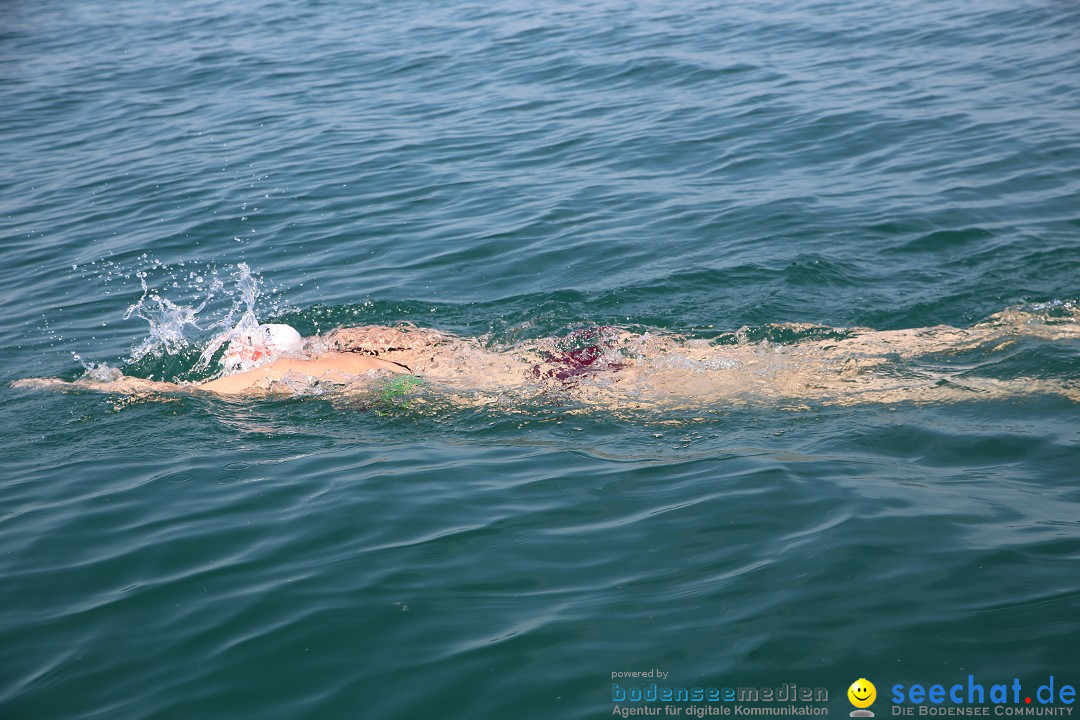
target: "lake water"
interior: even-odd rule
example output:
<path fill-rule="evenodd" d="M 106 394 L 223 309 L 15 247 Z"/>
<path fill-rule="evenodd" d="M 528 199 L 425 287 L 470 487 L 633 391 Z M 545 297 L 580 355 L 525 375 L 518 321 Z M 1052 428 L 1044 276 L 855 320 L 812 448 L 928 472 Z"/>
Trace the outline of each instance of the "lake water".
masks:
<path fill-rule="evenodd" d="M 0 5 L 0 633 L 0 716 L 7 718 L 598 718 L 612 715 L 612 673 L 660 668 L 673 686 L 827 687 L 830 715 L 846 718 L 848 685 L 862 676 L 877 684 L 881 718 L 893 684 L 1020 683 L 1080 682 L 1080 405 L 1060 392 L 970 396 L 945 402 L 716 403 L 675 411 L 586 409 L 560 402 L 352 407 L 316 395 L 238 401 L 187 395 L 148 401 L 90 392 L 57 393 L 10 388 L 21 376 L 76 376 L 101 363 L 157 380 L 188 377 L 201 348 L 257 284 L 256 313 L 314 334 L 340 325 L 409 323 L 509 345 L 601 325 L 714 340 L 737 330 L 783 343 L 782 322 L 894 330 L 942 324 L 966 328 L 1001 310 L 1066 313 L 1080 298 L 1080 10 L 1074 2 L 521 2 L 47 1 Z M 1080 341 L 1024 337 L 934 359 L 958 378 L 1033 379 L 1074 391 L 1080 383 Z"/>

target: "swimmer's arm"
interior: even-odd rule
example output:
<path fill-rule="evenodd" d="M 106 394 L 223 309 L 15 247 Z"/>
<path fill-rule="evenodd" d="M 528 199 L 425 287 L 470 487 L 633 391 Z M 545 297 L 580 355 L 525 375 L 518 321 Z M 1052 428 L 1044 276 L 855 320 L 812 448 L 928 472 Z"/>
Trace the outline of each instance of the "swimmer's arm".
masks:
<path fill-rule="evenodd" d="M 323 357 L 312 360 L 284 358 L 261 367 L 196 384 L 181 384 L 124 376 L 103 380 L 81 378 L 71 382 L 56 378 L 26 378 L 12 382 L 12 387 L 21 388 L 68 390 L 91 390 L 109 393 L 137 394 L 203 391 L 226 395 L 269 392 L 272 382 L 284 380 L 291 373 L 329 380 L 346 380 L 371 370 L 388 370 L 395 373 L 408 373 L 402 366 L 375 358 L 347 353 L 329 353 Z"/>
<path fill-rule="evenodd" d="M 303 371 L 302 367 L 310 361 L 290 360 L 278 360 L 266 366 L 195 384 L 183 384 L 150 380 L 128 376 L 121 376 L 107 380 L 84 378 L 69 382 L 58 378 L 28 378 L 15 381 L 11 386 L 19 388 L 70 390 L 79 389 L 128 394 L 192 392 L 198 390 L 221 394 L 241 394 L 246 392 L 265 391 L 271 381 L 282 379 L 289 372 Z"/>
<path fill-rule="evenodd" d="M 72 381 L 48 377 L 18 379 L 11 384 L 12 388 L 42 389 L 63 391 L 86 390 L 134 395 L 153 393 L 166 393 L 171 394 L 201 390 L 223 394 L 236 394 L 258 389 L 257 384 L 260 380 L 266 380 L 266 373 L 258 369 L 202 383 L 183 385 L 176 383 L 149 380 L 135 377 L 125 376 L 105 381 L 82 378 Z"/>
<path fill-rule="evenodd" d="M 274 372 L 275 366 L 280 364 L 276 362 L 271 365 L 228 375 L 212 380 L 199 383 L 196 387 L 200 390 L 219 394 L 230 395 L 268 391 L 270 382 L 283 379 L 289 370 Z"/>
<path fill-rule="evenodd" d="M 172 393 L 190 391 L 192 387 L 174 383 L 150 380 L 127 376 L 121 376 L 106 381 L 81 378 L 74 381 L 66 381 L 59 378 L 25 378 L 14 381 L 10 386 L 17 388 L 65 390 L 90 390 L 108 393 L 112 392 L 125 394 L 160 393 Z"/>
<path fill-rule="evenodd" d="M 288 358 L 279 359 L 267 365 L 198 384 L 198 389 L 222 394 L 238 394 L 269 391 L 272 383 L 285 380 L 288 375 L 299 375 L 324 380 L 345 382 L 371 370 L 386 370 L 396 373 L 408 373 L 403 366 L 376 358 L 348 353 L 332 352 L 313 360 Z"/>

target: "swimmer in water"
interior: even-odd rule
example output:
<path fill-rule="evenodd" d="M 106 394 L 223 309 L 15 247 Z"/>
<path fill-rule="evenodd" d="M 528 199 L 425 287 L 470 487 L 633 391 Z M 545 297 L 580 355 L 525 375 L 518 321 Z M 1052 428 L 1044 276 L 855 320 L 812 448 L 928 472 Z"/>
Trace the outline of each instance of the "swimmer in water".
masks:
<path fill-rule="evenodd" d="M 498 404 L 542 398 L 594 407 L 641 409 L 722 407 L 767 402 L 798 408 L 810 402 L 838 405 L 911 401 L 933 403 L 1051 393 L 1080 403 L 1080 388 L 1069 379 L 980 377 L 957 358 L 975 350 L 986 363 L 1022 343 L 1073 342 L 1080 339 L 1080 310 L 1069 303 L 1039 310 L 1007 309 L 969 328 L 939 326 L 885 331 L 792 324 L 768 325 L 766 335 L 791 338 L 782 342 L 751 339 L 745 329 L 711 340 L 658 332 L 638 334 L 610 326 L 577 330 L 563 337 L 529 340 L 502 347 L 481 340 L 409 325 L 345 327 L 304 339 L 289 325 L 266 325 L 232 336 L 222 358 L 223 375 L 199 383 L 170 383 L 123 376 L 85 377 L 70 383 L 54 378 L 31 378 L 15 382 L 15 386 L 78 388 L 139 395 L 197 391 L 228 395 L 298 394 L 316 385 L 345 392 L 370 386 L 381 375 L 408 373 L 438 387 L 448 398 L 466 404 Z M 218 346 L 212 344 L 207 353 L 214 356 Z"/>

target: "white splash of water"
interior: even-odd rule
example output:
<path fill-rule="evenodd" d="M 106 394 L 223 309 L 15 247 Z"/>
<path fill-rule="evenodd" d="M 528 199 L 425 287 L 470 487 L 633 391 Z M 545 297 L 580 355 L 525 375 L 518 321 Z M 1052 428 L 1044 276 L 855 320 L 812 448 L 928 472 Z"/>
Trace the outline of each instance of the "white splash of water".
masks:
<path fill-rule="evenodd" d="M 242 335 L 251 333 L 260 325 L 256 312 L 256 306 L 260 293 L 258 280 L 246 263 L 239 263 L 236 277 L 236 288 L 238 292 L 226 316 L 208 329 L 220 330 L 224 327 L 224 332 L 219 332 L 204 348 L 195 367 L 196 370 L 205 370 L 219 349 L 233 338 Z"/>
<path fill-rule="evenodd" d="M 256 309 L 260 294 L 259 280 L 246 263 L 239 263 L 232 274 L 233 288 L 227 287 L 215 268 L 204 274 L 192 275 L 202 296 L 190 304 L 174 302 L 151 287 L 148 281 L 149 273 L 143 269 L 136 273 L 142 288 L 141 298 L 127 309 L 124 318 L 137 317 L 147 322 L 149 331 L 147 336 L 132 349 L 131 361 L 138 361 L 152 354 L 175 354 L 196 344 L 201 345 L 208 334 L 212 336 L 201 352 L 195 370 L 205 370 L 220 347 L 236 336 L 259 326 Z M 222 315 L 219 310 L 218 298 L 227 300 L 229 305 Z"/>
<path fill-rule="evenodd" d="M 84 373 L 83 377 L 91 380 L 104 382 L 118 379 L 123 376 L 122 372 L 117 368 L 112 368 L 106 363 L 97 363 L 93 361 L 84 360 L 81 356 L 73 352 L 72 356 L 75 361 L 82 365 L 84 369 Z"/>
<path fill-rule="evenodd" d="M 149 289 L 146 271 L 140 271 L 138 275 L 143 292 L 139 300 L 128 308 L 124 315 L 124 319 L 129 319 L 133 314 L 146 321 L 149 327 L 149 335 L 132 350 L 132 360 L 137 361 L 154 352 L 176 352 L 188 346 L 188 342 L 185 336 L 185 329 L 189 327 L 199 329 L 196 317 L 223 287 L 222 281 L 215 277 L 202 301 L 196 306 L 179 305 Z"/>

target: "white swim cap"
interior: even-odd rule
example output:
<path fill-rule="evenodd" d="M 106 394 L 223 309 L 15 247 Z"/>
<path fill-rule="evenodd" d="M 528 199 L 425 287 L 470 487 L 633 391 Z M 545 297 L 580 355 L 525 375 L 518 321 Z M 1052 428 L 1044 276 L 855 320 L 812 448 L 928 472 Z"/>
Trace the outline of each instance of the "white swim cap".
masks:
<path fill-rule="evenodd" d="M 221 361 L 223 367 L 230 372 L 248 370 L 268 360 L 273 359 L 281 355 L 300 352 L 303 346 L 302 336 L 293 328 L 285 324 L 263 324 L 250 331 L 238 335 L 230 339 L 228 347 Z"/>
<path fill-rule="evenodd" d="M 258 330 L 262 332 L 268 346 L 276 353 L 292 353 L 299 352 L 303 345 L 302 338 L 298 331 L 286 324 L 265 324 L 259 326 Z"/>

